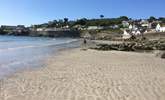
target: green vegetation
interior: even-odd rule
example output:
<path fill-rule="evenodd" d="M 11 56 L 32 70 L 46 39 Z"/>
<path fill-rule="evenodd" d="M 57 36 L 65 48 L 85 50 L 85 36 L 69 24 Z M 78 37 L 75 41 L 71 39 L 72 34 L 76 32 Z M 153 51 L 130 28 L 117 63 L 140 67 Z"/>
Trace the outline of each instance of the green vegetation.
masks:
<path fill-rule="evenodd" d="M 3 32 L 3 31 L 0 27 L 0 34 L 4 33 Z"/>
<path fill-rule="evenodd" d="M 101 20 L 103 17 L 104 19 L 104 15 L 100 15 Z"/>
<path fill-rule="evenodd" d="M 122 29 L 124 28 L 128 28 L 129 24 L 133 24 L 140 29 L 142 33 L 148 28 L 146 27 L 141 25 L 142 19 L 140 19 L 134 20 L 126 16 L 121 16 L 117 18 L 107 18 L 103 15 L 99 15 L 100 18 L 95 19 L 91 19 L 83 18 L 75 20 L 69 20 L 69 18 L 65 18 L 57 20 L 50 21 L 46 23 L 36 25 L 32 25 L 31 27 L 23 29 L 29 32 L 30 32 L 31 29 L 32 31 L 38 28 L 60 28 L 61 30 L 66 29 L 73 30 L 71 31 L 76 31 L 80 32 L 85 31 L 90 32 L 88 33 L 98 35 L 101 34 L 105 35 L 100 37 L 103 39 L 109 39 L 114 37 L 121 37 L 121 33 L 123 33 Z M 144 23 L 146 23 L 150 22 L 151 24 L 152 29 L 156 28 L 156 26 L 159 22 L 162 26 L 163 25 L 165 24 L 165 17 L 156 18 L 153 16 L 152 16 L 147 19 L 149 21 L 144 20 Z M 0 34 L 9 34 L 15 32 L 16 28 L 20 29 L 17 27 L 19 26 L 10 26 L 2 27 L 1 25 Z M 107 35 L 108 33 L 108 37 Z"/>
<path fill-rule="evenodd" d="M 31 26 L 34 28 L 45 28 L 58 27 L 56 28 L 60 27 L 58 28 L 63 27 L 68 25 L 71 29 L 73 26 L 80 25 L 85 27 L 92 26 L 105 26 L 120 25 L 121 27 L 122 21 L 127 21 L 130 19 L 126 16 L 122 16 L 118 18 L 104 18 L 104 15 L 100 15 L 100 18 L 102 19 L 87 19 L 85 18 L 79 19 L 75 21 L 71 21 L 67 18 L 62 19 L 58 20 L 50 21 L 47 23 L 36 25 Z"/>
<path fill-rule="evenodd" d="M 50 21 L 47 23 L 35 25 L 31 26 L 34 28 L 51 28 L 53 27 L 60 28 L 68 26 L 68 28 L 75 28 L 75 26 L 80 26 L 86 28 L 84 27 L 93 26 L 102 26 L 107 27 L 117 25 L 120 27 L 118 28 L 123 28 L 124 26 L 122 24 L 123 21 L 129 21 L 130 24 L 131 22 L 137 25 L 139 25 L 138 22 L 142 19 L 136 20 L 131 20 L 133 19 L 126 17 L 128 16 L 121 16 L 117 18 L 105 18 L 105 16 L 104 15 L 100 15 L 100 18 L 96 19 L 91 19 L 83 18 L 75 20 L 70 20 L 67 18 L 56 20 Z M 165 23 L 165 18 L 163 17 L 158 18 L 158 19 L 153 16 L 149 17 L 147 20 L 150 22 L 157 21 L 161 21 L 164 25 Z M 153 22 L 153 26 L 155 27 L 156 26 Z"/>
<path fill-rule="evenodd" d="M 157 19 L 153 16 L 152 16 L 147 20 L 150 22 L 156 21 Z"/>
<path fill-rule="evenodd" d="M 117 25 L 121 25 L 122 23 L 122 21 L 128 21 L 129 20 L 128 17 L 124 16 L 122 16 L 118 18 L 104 18 L 103 15 L 100 15 L 101 19 L 89 19 L 83 18 L 76 21 L 75 21 L 74 25 L 90 26 L 108 26 Z"/>
<path fill-rule="evenodd" d="M 109 32 L 114 33 L 118 33 L 122 34 L 124 32 L 118 28 L 114 29 L 110 28 L 109 29 L 105 29 L 101 31 L 104 32 Z"/>
<path fill-rule="evenodd" d="M 162 22 L 164 25 L 165 23 L 165 17 L 160 17 L 158 20 Z"/>

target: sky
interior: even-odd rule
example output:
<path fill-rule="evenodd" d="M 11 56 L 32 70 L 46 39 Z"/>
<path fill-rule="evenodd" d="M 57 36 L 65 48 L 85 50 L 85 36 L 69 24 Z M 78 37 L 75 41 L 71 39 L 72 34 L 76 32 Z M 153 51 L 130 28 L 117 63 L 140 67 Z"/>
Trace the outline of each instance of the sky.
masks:
<path fill-rule="evenodd" d="M 70 19 L 70 20 L 74 20 L 82 18 L 99 18 L 100 15 L 104 15 L 106 19 L 107 18 L 112 18 L 122 16 L 127 16 L 134 19 L 139 18 L 147 18 L 150 16 L 161 17 L 165 17 L 165 0 L 0 0 L 0 25 L 24 25 L 29 26 L 29 25 L 45 23 L 46 22 L 57 19 L 62 19 L 66 17 Z"/>

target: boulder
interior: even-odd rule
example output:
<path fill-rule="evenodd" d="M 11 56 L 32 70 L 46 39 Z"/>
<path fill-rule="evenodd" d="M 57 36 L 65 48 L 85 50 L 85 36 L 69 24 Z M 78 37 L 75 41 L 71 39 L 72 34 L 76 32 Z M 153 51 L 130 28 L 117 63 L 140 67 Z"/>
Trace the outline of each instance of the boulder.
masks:
<path fill-rule="evenodd" d="M 156 56 L 157 57 L 165 59 L 165 51 L 157 51 L 155 52 Z"/>
<path fill-rule="evenodd" d="M 126 42 L 119 44 L 101 44 L 97 45 L 97 49 L 102 50 L 111 50 L 126 51 L 139 51 L 143 50 L 141 51 L 146 50 L 146 51 L 155 50 L 165 50 L 165 41 L 156 40 L 150 41 L 146 40 L 148 41 L 136 41 Z"/>
<path fill-rule="evenodd" d="M 165 59 L 165 51 L 163 54 L 162 52 L 161 58 Z"/>

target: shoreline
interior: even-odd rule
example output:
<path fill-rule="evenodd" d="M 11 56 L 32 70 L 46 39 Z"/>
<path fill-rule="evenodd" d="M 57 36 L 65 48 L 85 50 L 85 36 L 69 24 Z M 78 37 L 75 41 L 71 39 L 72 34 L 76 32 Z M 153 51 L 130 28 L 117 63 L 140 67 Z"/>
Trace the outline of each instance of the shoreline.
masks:
<path fill-rule="evenodd" d="M 45 58 L 41 58 L 39 61 L 39 58 L 36 62 L 32 62 L 34 63 L 34 65 L 30 64 L 28 64 L 28 62 L 25 62 L 21 61 L 23 62 L 19 61 L 22 63 L 24 64 L 15 67 L 11 67 L 11 71 L 7 71 L 9 70 L 5 67 L 4 68 L 4 73 L 0 76 L 0 80 L 1 79 L 12 76 L 13 74 L 26 71 L 31 70 L 37 70 L 45 66 L 45 60 L 49 59 L 53 56 L 55 56 L 59 55 L 60 52 L 76 48 L 81 47 L 79 46 L 81 41 L 82 40 L 76 39 L 78 40 L 73 40 L 73 41 L 60 44 L 54 45 L 50 45 L 52 47 L 49 49 L 52 49 L 51 55 L 46 56 L 45 54 Z M 26 63 L 27 64 L 29 65 L 27 67 Z M 3 67 L 2 65 L 2 69 L 3 71 Z M 49 45 L 47 46 L 49 47 Z M 41 48 L 42 50 L 42 47 Z"/>
<path fill-rule="evenodd" d="M 47 60 L 46 67 L 40 69 L 21 72 L 14 75 L 3 80 L 3 91 L 1 92 L 4 98 L 8 100 L 34 100 L 38 99 L 38 100 L 42 99 L 47 100 L 90 100 L 88 99 L 97 100 L 140 100 L 144 99 L 149 100 L 149 99 L 156 100 L 165 100 L 165 80 L 165 67 L 164 69 L 165 60 L 158 58 L 154 57 L 154 55 L 143 53 L 128 52 L 116 51 L 102 51 L 90 50 L 84 51 L 79 48 L 75 48 L 68 50 L 60 51 L 59 55 L 53 57 Z"/>

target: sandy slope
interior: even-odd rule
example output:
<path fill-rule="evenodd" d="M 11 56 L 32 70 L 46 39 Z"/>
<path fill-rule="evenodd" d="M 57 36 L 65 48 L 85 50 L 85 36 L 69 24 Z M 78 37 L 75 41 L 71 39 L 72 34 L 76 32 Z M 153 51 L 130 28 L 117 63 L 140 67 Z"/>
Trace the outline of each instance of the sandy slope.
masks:
<path fill-rule="evenodd" d="M 133 53 L 113 51 L 109 51 L 107 52 L 90 50 L 86 51 L 80 51 L 81 50 L 77 49 L 72 50 L 63 52 L 58 56 L 54 58 L 48 60 L 47 63 L 48 67 L 43 68 L 39 70 L 30 71 L 26 71 L 22 73 L 18 73 L 11 77 L 3 80 L 1 86 L 1 96 L 0 100 L 61 100 L 165 100 L 165 61 L 155 57 L 151 54 Z"/>

